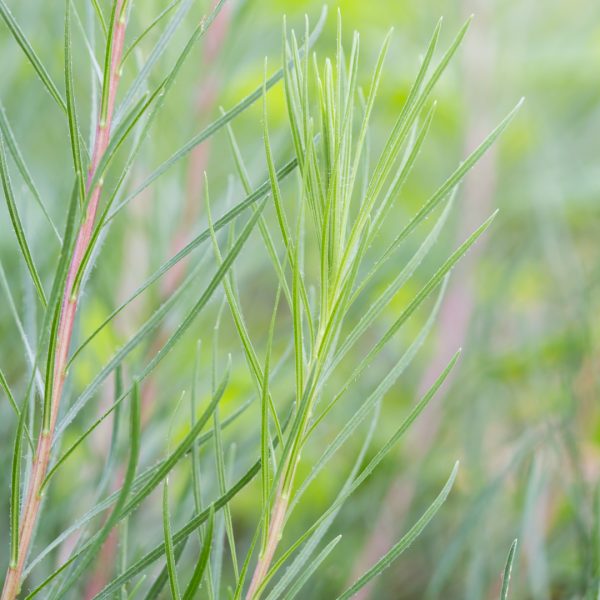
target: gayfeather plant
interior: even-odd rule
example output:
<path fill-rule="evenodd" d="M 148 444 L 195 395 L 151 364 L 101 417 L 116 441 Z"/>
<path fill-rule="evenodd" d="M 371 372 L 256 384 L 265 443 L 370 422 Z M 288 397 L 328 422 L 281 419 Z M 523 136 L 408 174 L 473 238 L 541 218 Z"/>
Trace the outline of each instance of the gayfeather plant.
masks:
<path fill-rule="evenodd" d="M 175 0 L 151 18 L 134 14 L 143 6 L 126 0 L 87 3 L 85 20 L 73 0 L 64 2 L 63 83 L 57 84 L 4 0 L 0 0 L 0 16 L 38 81 L 39 94 L 49 94 L 69 142 L 70 163 L 62 176 L 70 182 L 71 196 L 60 203 L 59 223 L 43 202 L 8 116 L 0 110 L 0 176 L 12 233 L 12 248 L 24 269 L 1 272 L 5 291 L 16 290 L 24 272 L 35 316 L 26 328 L 18 308 L 11 314 L 30 351 L 15 375 L 0 371 L 0 382 L 11 418 L 10 482 L 4 526 L 9 553 L 1 598 L 129 598 L 144 592 L 145 597 L 267 599 L 307 597 L 305 587 L 336 548 L 344 546 L 343 532 L 330 534 L 339 513 L 422 413 L 459 358 L 459 349 L 423 396 L 415 402 L 383 446 L 372 448 L 381 406 L 432 330 L 450 271 L 491 224 L 494 213 L 451 252 L 390 320 L 390 306 L 424 262 L 443 228 L 462 179 L 510 123 L 517 106 L 404 223 L 396 218 L 404 189 L 435 116 L 434 87 L 462 43 L 469 21 L 436 60 L 441 23 L 434 28 L 413 84 L 381 148 L 370 147 L 370 131 L 392 32 L 385 36 L 369 80 L 359 85 L 360 34 L 356 32 L 346 46 L 338 14 L 335 53 L 323 60 L 312 49 L 324 25 L 325 12 L 312 32 L 307 19 L 302 40 L 283 26 L 281 67 L 258 84 L 256 90 L 227 110 L 151 170 L 144 153 L 160 134 L 156 127 L 190 56 L 227 6 L 222 0 L 189 28 L 190 0 Z M 110 313 L 90 327 L 80 326 L 99 289 L 94 280 L 106 257 L 105 239 L 125 220 L 133 200 L 150 190 L 195 148 L 218 133 L 231 150 L 232 172 L 227 186 L 209 171 L 203 175 L 206 226 L 163 262 L 124 300 L 114 296 Z M 106 456 L 96 478 L 92 503 L 76 518 L 61 505 L 53 488 L 103 432 L 108 436 Z M 135 300 L 151 297 L 153 285 L 176 267 L 186 271 L 173 288 L 129 331 L 122 344 L 112 343 L 104 364 L 79 370 L 82 361 L 128 313 Z M 457 474 L 458 463 L 448 462 L 448 477 L 437 495 L 392 548 L 336 597 L 350 598 L 399 557 L 419 535 L 447 499 Z M 274 285 L 263 293 L 269 315 L 260 335 L 247 304 L 244 265 L 249 252 L 262 257 Z M 262 108 L 261 183 L 256 185 L 245 155 L 258 150 L 238 143 L 235 118 L 254 104 Z M 310 503 L 311 483 L 328 472 L 339 488 L 324 513 L 290 539 L 290 521 Z M 182 397 L 147 399 L 170 356 L 193 356 Z M 29 190 L 44 217 L 44 236 L 60 245 L 43 271 L 23 212 L 26 199 L 16 178 Z M 272 144 L 269 107 L 274 93 L 283 93 L 287 126 L 277 134 L 285 143 Z M 80 77 L 75 71 L 83 55 L 98 78 L 90 93 L 92 110 L 87 123 Z M 361 439 L 349 472 L 340 477 L 331 460 L 349 440 Z M 396 352 L 398 333 L 414 314 L 426 314 L 414 338 Z M 367 393 L 363 384 L 385 350 L 395 361 Z M 422 235 L 414 254 L 399 261 L 405 240 Z M 229 187 L 230 202 L 214 202 L 215 191 Z M 504 578 L 503 597 L 507 594 L 513 546 Z M 387 235 L 390 218 L 401 223 L 393 237 Z M 178 48 L 172 40 L 185 31 L 188 36 Z M 161 527 L 145 529 L 147 515 Z M 251 528 L 240 531 L 240 513 Z M 235 382 L 247 378 L 247 394 Z M 202 343 L 189 342 L 189 331 Z M 434 226 L 422 226 L 433 215 Z"/>

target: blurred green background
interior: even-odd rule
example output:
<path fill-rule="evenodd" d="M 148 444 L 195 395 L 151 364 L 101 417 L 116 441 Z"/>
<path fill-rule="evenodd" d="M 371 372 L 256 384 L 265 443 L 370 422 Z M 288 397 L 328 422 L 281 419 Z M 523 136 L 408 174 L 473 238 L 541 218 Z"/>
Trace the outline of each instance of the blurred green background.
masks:
<path fill-rule="evenodd" d="M 340 7 L 346 42 L 355 28 L 361 35 L 361 83 L 366 87 L 384 35 L 392 25 L 395 30 L 374 115 L 373 147 L 380 147 L 407 95 L 429 37 L 440 15 L 444 17 L 440 47 L 445 48 L 469 14 L 476 15 L 465 43 L 435 90 L 438 106 L 432 130 L 387 231 L 390 236 L 523 96 L 526 102 L 507 131 L 460 187 L 454 211 L 424 270 L 405 286 L 386 314 L 387 323 L 441 261 L 497 207 L 500 213 L 489 231 L 454 272 L 438 323 L 417 358 L 386 398 L 371 453 L 385 441 L 418 396 L 459 346 L 464 352 L 453 378 L 405 439 L 346 506 L 332 528 L 345 536 L 305 593 L 307 598 L 329 599 L 384 552 L 414 522 L 436 494 L 457 458 L 462 462 L 457 483 L 446 504 L 420 538 L 361 597 L 385 600 L 431 598 L 497 598 L 506 554 L 515 536 L 521 541 L 512 581 L 513 599 L 598 598 L 600 569 L 599 504 L 600 424 L 599 397 L 600 278 L 600 9 L 594 0 L 470 0 L 456 1 L 346 0 L 330 6 L 325 29 L 315 48 L 320 57 L 335 51 L 335 12 Z M 168 172 L 116 219 L 91 275 L 78 328 L 83 339 L 190 235 L 206 223 L 200 175 L 206 169 L 216 213 L 242 196 L 237 178 L 227 187 L 234 168 L 224 132 Z M 131 187 L 217 115 L 220 105 L 228 109 L 262 81 L 265 55 L 270 72 L 280 65 L 282 16 L 286 13 L 288 25 L 302 31 L 305 12 L 315 24 L 322 4 L 296 0 L 232 0 L 216 30 L 187 63 L 133 173 Z M 62 223 L 71 184 L 68 137 L 51 100 L 41 90 L 18 48 L 3 25 L 0 29 L 0 98 L 34 177 L 56 221 Z M 183 390 L 189 389 L 196 341 L 201 338 L 207 366 L 202 389 L 210 389 L 209 360 L 215 302 L 153 378 L 146 383 L 148 438 L 145 460 L 151 463 L 164 449 L 166 435 Z M 61 472 L 49 494 L 47 542 L 92 500 L 85 490 L 95 481 L 107 443 L 108 430 L 100 432 Z M 257 347 L 264 344 L 276 283 L 257 235 L 235 265 L 241 294 Z M 90 347 L 72 370 L 72 387 L 81 389 L 169 291 L 169 278 L 134 305 Z M 61 80 L 63 14 L 51 4 L 11 3 L 11 8 L 56 80 Z M 26 272 L 19 259 L 5 207 L 0 210 L 0 258 L 26 338 L 34 339 L 35 316 Z M 417 314 L 343 407 L 302 457 L 308 466 L 323 444 L 418 331 L 426 315 Z M 0 363 L 16 392 L 23 389 L 27 367 L 25 350 L 4 285 L 0 294 Z M 255 186 L 266 174 L 261 134 L 261 107 L 257 104 L 233 123 Z M 233 351 L 233 378 L 222 404 L 228 415 L 253 389 L 231 324 L 225 316 L 221 336 L 221 363 Z M 341 483 L 328 474 L 318 479 L 289 525 L 290 541 L 324 511 Z M 22 206 L 39 269 L 49 282 L 58 249 L 32 200 Z M 291 143 L 284 131 L 285 107 L 280 85 L 269 94 L 270 128 L 280 161 L 291 155 Z M 258 485 L 234 501 L 234 525 L 242 541 L 251 537 L 258 510 Z M 0 402 L 0 470 L 7 490 L 14 423 L 7 402 Z M 83 90 L 90 88 L 83 38 L 75 39 L 81 118 L 84 130 L 93 109 Z M 155 0 L 133 3 L 131 30 L 141 30 L 167 3 Z M 89 406 L 66 435 L 64 448 L 110 399 L 110 388 L 97 405 Z M 332 473 L 348 471 L 363 439 L 356 439 L 335 456 Z M 256 441 L 243 438 L 244 427 L 257 421 L 254 413 L 239 427 L 227 432 L 227 444 L 236 441 L 241 454 Z M 151 538 L 160 539 L 160 526 L 150 506 L 138 517 Z M 175 57 L 184 35 L 160 61 L 154 82 Z M 182 27 L 188 32 L 207 7 L 200 1 Z M 410 257 L 421 239 L 420 234 L 408 241 L 400 256 Z M 142 60 L 159 32 L 152 33 L 134 60 Z M 166 327 L 176 325 L 183 312 L 174 311 Z M 134 360 L 143 362 L 152 348 L 150 343 Z M 292 386 L 292 369 L 279 385 Z M 21 197 L 32 199 L 19 180 Z M 390 264 L 390 276 L 403 265 Z M 0 505 L 7 515 L 7 493 Z"/>

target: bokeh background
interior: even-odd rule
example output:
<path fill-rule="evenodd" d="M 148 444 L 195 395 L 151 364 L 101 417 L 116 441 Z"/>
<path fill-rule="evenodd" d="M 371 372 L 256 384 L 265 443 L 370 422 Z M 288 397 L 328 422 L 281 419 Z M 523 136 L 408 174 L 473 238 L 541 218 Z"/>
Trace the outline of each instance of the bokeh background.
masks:
<path fill-rule="evenodd" d="M 459 346 L 464 350 L 454 376 L 399 446 L 341 512 L 332 529 L 345 535 L 303 597 L 328 600 L 384 552 L 430 504 L 457 458 L 462 465 L 451 497 L 422 535 L 361 597 L 385 600 L 432 598 L 480 599 L 498 597 L 501 571 L 512 539 L 520 538 L 511 597 L 535 600 L 597 598 L 600 573 L 599 495 L 600 427 L 599 395 L 600 283 L 600 7 L 592 0 L 463 0 L 459 1 L 347 0 L 330 4 L 326 26 L 315 48 L 320 57 L 335 51 L 335 11 L 340 7 L 346 42 L 355 28 L 361 35 L 361 83 L 366 86 L 383 37 L 391 26 L 395 30 L 374 115 L 373 146 L 380 146 L 401 108 L 435 23 L 443 15 L 441 47 L 446 47 L 470 13 L 476 15 L 464 45 L 436 88 L 437 110 L 431 133 L 386 233 L 392 235 L 523 95 L 527 99 L 513 123 L 460 187 L 453 213 L 424 268 L 403 288 L 384 316 L 388 324 L 434 269 L 488 214 L 500 209 L 494 224 L 454 272 L 437 324 L 416 359 L 385 400 L 371 451 L 375 452 Z M 225 135 L 222 131 L 171 170 L 128 207 L 106 237 L 83 304 L 78 335 L 88 335 L 114 307 L 206 222 L 201 172 L 207 170 L 215 212 L 242 197 Z M 131 177 L 131 187 L 196 132 L 262 82 L 265 55 L 271 71 L 280 64 L 282 18 L 302 32 L 305 13 L 316 23 L 322 3 L 293 0 L 232 0 L 207 38 L 185 67 Z M 68 140 L 50 99 L 46 98 L 4 25 L 0 29 L 0 99 L 34 177 L 55 219 L 61 223 L 70 189 Z M 187 421 L 176 406 L 182 391 L 189 389 L 197 339 L 207 366 L 200 385 L 210 389 L 210 340 L 218 303 L 214 303 L 144 388 L 147 434 L 145 460 L 150 463 L 164 451 L 166 434 L 183 435 Z M 34 339 L 36 318 L 26 272 L 19 259 L 5 207 L 0 208 L 0 258 L 4 274 L 0 296 L 0 365 L 16 391 L 23 390 L 27 365 L 24 339 Z M 111 431 L 102 429 L 62 470 L 49 494 L 49 506 L 47 542 L 89 504 Z M 132 306 L 96 340 L 72 369 L 72 389 L 81 388 L 175 286 L 182 273 L 172 273 Z M 257 347 L 264 345 L 276 282 L 257 235 L 235 265 L 240 292 Z M 62 70 L 62 14 L 49 3 L 8 3 L 58 81 Z M 344 418 L 416 333 L 427 315 L 418 313 L 304 455 L 307 466 Z M 223 414 L 231 413 L 253 389 L 233 327 L 225 314 L 221 334 L 221 361 L 233 353 L 232 381 L 222 402 Z M 265 178 L 260 106 L 253 106 L 233 123 L 255 186 Z M 51 276 L 58 248 L 21 181 L 24 214 L 35 256 L 46 281 Z M 290 541 L 325 510 L 342 481 L 328 475 L 318 479 L 288 528 Z M 244 548 L 259 512 L 257 485 L 234 501 L 234 527 Z M 269 94 L 270 126 L 278 157 L 291 156 L 281 86 Z M 4 398 L 0 404 L 0 466 L 4 490 L 8 488 L 14 422 Z M 167 4 L 156 0 L 133 3 L 133 27 L 141 29 Z M 66 435 L 65 446 L 112 397 L 109 385 L 105 396 L 86 409 Z M 147 506 L 138 518 L 149 538 L 160 539 L 159 507 Z M 362 441 L 357 437 L 335 457 L 331 473 L 348 471 Z M 238 453 L 249 445 L 242 432 L 257 414 L 247 415 L 240 426 L 227 431 L 226 444 L 238 442 Z M 77 52 L 78 88 L 90 88 L 85 49 Z M 201 1 L 181 27 L 188 32 L 207 7 Z M 422 237 L 409 240 L 397 259 L 409 258 Z M 159 62 L 158 72 L 174 59 L 178 43 Z M 153 352 L 151 342 L 134 357 L 140 364 Z M 292 369 L 284 370 L 280 387 L 292 386 Z M 82 121 L 93 110 L 81 92 Z M 180 474 L 176 493 L 186 495 L 185 473 Z M 183 316 L 183 307 L 172 314 L 166 330 Z M 158 34 L 154 32 L 141 48 L 140 60 Z M 18 313 L 24 332 L 17 330 L 14 314 Z M 4 541 L 8 526 L 4 518 L 0 530 Z M 7 495 L 2 496 L 2 513 L 7 514 Z M 390 275 L 402 266 L 394 261 Z"/>

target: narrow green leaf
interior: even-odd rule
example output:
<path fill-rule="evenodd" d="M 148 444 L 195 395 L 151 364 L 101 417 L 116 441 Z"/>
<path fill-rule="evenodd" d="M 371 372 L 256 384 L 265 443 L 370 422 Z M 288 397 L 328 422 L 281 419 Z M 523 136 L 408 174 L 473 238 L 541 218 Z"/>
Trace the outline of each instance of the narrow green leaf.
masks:
<path fill-rule="evenodd" d="M 394 242 L 396 244 L 408 236 L 431 212 L 451 191 L 464 177 L 501 134 L 512 120 L 520 108 L 524 100 L 522 98 L 517 104 L 501 122 L 461 164 L 445 181 L 403 229 Z"/>
<path fill-rule="evenodd" d="M 265 364 L 262 384 L 261 401 L 261 425 L 260 429 L 261 449 L 261 458 L 262 468 L 261 472 L 262 506 L 262 533 L 261 552 L 265 550 L 269 528 L 270 504 L 271 469 L 269 462 L 269 450 L 271 446 L 271 438 L 269 430 L 269 389 L 270 365 L 272 353 L 273 339 L 276 321 L 277 311 L 282 287 L 279 285 L 272 313 L 268 336 Z"/>
<path fill-rule="evenodd" d="M 11 391 L 5 376 L 0 368 L 0 386 L 4 391 L 6 395 L 10 405 L 18 419 L 20 419 L 20 410 L 17 405 L 13 395 Z"/>
<path fill-rule="evenodd" d="M 112 475 L 116 464 L 118 439 L 120 428 L 123 409 L 123 405 L 119 404 L 115 410 L 113 420 L 109 447 L 103 470 L 99 480 L 96 492 L 98 500 L 102 497 Z M 113 397 L 116 401 L 123 393 L 123 369 L 121 365 L 115 370 L 114 379 L 114 392 Z M 133 488 L 135 484 L 135 480 L 131 487 Z"/>
<path fill-rule="evenodd" d="M 176 162 L 193 150 L 197 146 L 215 133 L 259 99 L 263 93 L 263 83 L 257 89 L 242 100 L 232 108 L 205 128 L 185 144 L 160 165 L 115 208 L 115 212 L 119 210 L 150 185 Z M 319 20 L 306 44 L 306 51 L 312 46 L 320 34 L 323 27 L 327 11 L 323 9 Z M 266 81 L 266 88 L 269 89 L 277 83 L 283 76 L 283 69 L 280 69 Z"/>
<path fill-rule="evenodd" d="M 19 214 L 11 185 L 2 136 L 0 136 L 0 173 L 6 202 L 10 217 L 17 240 L 42 306 L 46 308 L 47 302 L 41 281 L 33 261 Z M 0 0 L 0 8 L 1 10 L 3 0 Z"/>
<path fill-rule="evenodd" d="M 319 518 L 312 526 L 308 528 L 298 540 L 280 558 L 272 568 L 267 578 L 283 564 L 295 549 L 312 536 L 318 535 L 320 529 L 331 517 L 335 515 L 348 498 L 373 472 L 425 408 L 446 379 L 457 361 L 460 351 L 458 351 L 453 357 L 447 366 L 434 383 L 406 417 L 395 433 L 361 472 L 360 475 L 346 485 L 333 503 Z M 272 597 L 267 600 L 274 600 Z"/>
<path fill-rule="evenodd" d="M 239 579 L 234 593 L 233 600 L 240 600 L 243 593 L 244 585 L 254 551 L 260 538 L 261 531 L 261 527 L 259 526 L 255 528 L 255 533 L 249 546 L 248 551 L 241 570 Z"/>
<path fill-rule="evenodd" d="M 101 91 L 100 108 L 99 127 L 105 127 L 107 124 L 108 109 L 111 81 L 111 67 L 114 37 L 114 31 L 119 18 L 116 14 L 117 7 L 119 3 L 118 0 L 113 0 L 111 14 L 108 27 L 105 51 L 104 55 L 103 78 Z"/>
<path fill-rule="evenodd" d="M 21 474 L 22 440 L 23 438 L 28 404 L 26 399 L 23 404 L 20 413 L 15 439 L 12 458 L 11 481 L 10 520 L 10 568 L 16 568 L 19 558 L 19 534 L 21 483 Z"/>
<path fill-rule="evenodd" d="M 158 546 L 138 560 L 138 561 L 129 567 L 126 572 L 120 575 L 112 581 L 99 593 L 94 598 L 94 600 L 102 600 L 106 598 L 112 598 L 113 593 L 117 590 L 127 581 L 139 573 L 162 556 L 165 552 L 164 542 Z M 219 498 L 213 503 L 215 511 L 221 508 L 240 492 L 258 473 L 260 469 L 260 461 L 257 461 L 228 491 L 227 493 Z M 186 525 L 173 535 L 173 542 L 175 546 L 188 537 L 208 519 L 211 509 L 206 509 L 195 517 Z"/>
<path fill-rule="evenodd" d="M 120 541 L 119 548 L 119 572 L 124 572 L 127 567 L 128 544 L 129 528 L 129 519 L 125 518 L 122 522 L 119 529 L 119 537 Z M 119 600 L 126 600 L 127 596 L 127 591 L 126 586 L 123 586 L 120 591 Z"/>
<path fill-rule="evenodd" d="M 180 600 L 181 596 L 178 578 L 176 571 L 176 562 L 174 552 L 172 535 L 170 521 L 170 515 L 168 497 L 168 478 L 166 478 L 163 488 L 163 529 L 164 533 L 167 568 L 172 600 Z"/>
<path fill-rule="evenodd" d="M 67 106 L 56 86 L 20 27 L 9 10 L 4 0 L 0 0 L 0 15 L 6 24 L 14 38 L 21 48 L 49 93 L 62 110 L 67 113 Z"/>
<path fill-rule="evenodd" d="M 350 598 L 370 581 L 388 567 L 403 551 L 407 549 L 420 534 L 445 501 L 453 485 L 458 469 L 459 462 L 457 461 L 446 483 L 438 496 L 416 523 L 412 527 L 391 550 L 387 553 L 349 588 L 339 596 L 337 600 L 345 600 Z"/>
<path fill-rule="evenodd" d="M 42 422 L 43 432 L 49 434 L 52 417 L 52 405 L 55 371 L 56 347 L 58 336 L 58 331 L 62 304 L 56 303 L 54 308 L 52 321 L 50 327 L 50 335 L 47 356 L 45 384 L 44 390 L 43 401 Z"/>
<path fill-rule="evenodd" d="M 105 37 L 105 39 L 108 35 L 108 30 L 105 18 L 101 9 L 98 3 L 98 0 L 91 0 L 91 2 Z"/>
<path fill-rule="evenodd" d="M 518 542 L 516 538 L 511 545 L 508 555 L 506 563 L 503 574 L 502 583 L 502 587 L 500 596 L 500 600 L 508 600 L 509 594 L 509 589 L 511 574 L 516 553 Z"/>
<path fill-rule="evenodd" d="M 44 392 L 44 387 L 39 369 L 37 367 L 36 358 L 30 343 L 16 305 L 3 267 L 0 260 L 0 282 L 5 293 L 8 306 L 10 313 L 13 318 L 24 347 L 27 360 L 31 369 L 30 385 L 27 385 L 29 389 L 34 382 L 39 393 L 41 397 Z"/>
<path fill-rule="evenodd" d="M 222 429 L 217 405 L 213 414 L 213 437 L 215 445 L 215 453 L 217 472 L 217 476 L 219 487 L 219 494 L 225 494 L 227 487 L 227 480 L 225 470 L 225 461 L 222 436 Z M 233 522 L 229 506 L 225 506 L 223 510 L 228 543 L 230 548 L 232 564 L 234 573 L 235 580 L 237 581 L 239 574 L 235 540 L 233 528 Z M 216 356 L 216 348 L 212 355 Z M 231 368 L 228 363 L 227 371 Z"/>
<path fill-rule="evenodd" d="M 208 523 L 207 528 L 204 534 L 204 538 L 199 556 L 191 578 L 183 594 L 183 600 L 192 600 L 200 587 L 203 575 L 207 565 L 210 554 L 213 535 L 214 523 L 214 507 L 212 504 L 209 509 Z"/>

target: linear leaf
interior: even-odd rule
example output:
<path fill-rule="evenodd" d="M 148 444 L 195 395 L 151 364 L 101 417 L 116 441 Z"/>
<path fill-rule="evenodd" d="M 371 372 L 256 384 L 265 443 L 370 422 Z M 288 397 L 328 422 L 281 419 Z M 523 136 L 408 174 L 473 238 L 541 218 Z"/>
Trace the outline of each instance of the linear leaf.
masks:
<path fill-rule="evenodd" d="M 10 525 L 11 529 L 10 540 L 10 567 L 15 569 L 19 560 L 19 534 L 21 483 L 21 473 L 22 441 L 24 433 L 25 423 L 27 411 L 27 400 L 26 398 L 22 406 L 20 413 L 15 439 L 12 458 L 11 483 L 10 518 Z"/>
<path fill-rule="evenodd" d="M 0 282 L 4 290 L 6 296 L 6 300 L 11 314 L 13 318 L 25 350 L 26 357 L 33 374 L 32 379 L 34 379 L 39 394 L 43 397 L 44 387 L 39 369 L 37 368 L 35 355 L 28 338 L 22 321 L 15 303 L 2 263 L 0 261 Z"/>
<path fill-rule="evenodd" d="M 12 158 L 24 181 L 44 215 L 58 241 L 62 243 L 62 239 L 47 209 L 35 184 L 20 150 L 13 132 L 11 128 L 3 105 L 0 102 L 0 130 Z"/>
<path fill-rule="evenodd" d="M 393 243 L 397 243 L 402 240 L 412 232 L 418 224 L 422 222 L 441 201 L 446 198 L 453 188 L 461 181 L 468 171 L 472 168 L 506 128 L 518 111 L 525 100 L 521 99 L 502 121 L 461 164 L 446 180 L 430 198 L 404 228 Z"/>
<path fill-rule="evenodd" d="M 136 38 L 128 47 L 124 53 L 122 58 L 121 65 L 125 63 L 128 57 L 139 44 L 161 21 L 175 6 L 181 2 L 181 0 L 173 0 L 170 4 L 165 7 L 142 32 Z"/>
<path fill-rule="evenodd" d="M 242 100 L 232 108 L 205 128 L 185 144 L 160 165 L 115 208 L 115 213 L 150 185 L 176 162 L 232 120 L 259 99 L 263 93 L 263 83 L 257 89 Z M 306 44 L 307 49 L 311 47 L 319 36 L 322 29 L 327 11 L 323 9 L 320 19 Z M 265 85 L 268 90 L 283 77 L 283 68 L 279 70 L 267 80 Z"/>
<path fill-rule="evenodd" d="M 458 469 L 459 462 L 457 461 L 446 483 L 438 496 L 416 523 L 412 527 L 391 550 L 387 553 L 370 569 L 342 594 L 336 600 L 346 600 L 351 597 L 371 580 L 378 575 L 390 565 L 403 551 L 407 549 L 423 530 L 440 508 L 445 501 L 453 485 Z"/>
<path fill-rule="evenodd" d="M 120 519 L 122 510 L 125 505 L 133 485 L 138 464 L 141 444 L 141 431 L 140 398 L 139 384 L 135 381 L 131 395 L 129 438 L 129 457 L 123 483 L 119 493 L 112 512 L 102 527 L 85 549 L 78 553 L 78 559 L 76 567 L 72 569 L 68 576 L 57 589 L 55 597 L 62 598 L 69 589 L 73 589 L 76 581 L 94 559 L 111 532 Z"/>
<path fill-rule="evenodd" d="M 210 554 L 213 535 L 214 523 L 214 507 L 212 504 L 209 509 L 208 523 L 207 528 L 204 534 L 204 538 L 199 556 L 191 578 L 183 594 L 183 600 L 193 600 L 194 596 L 199 588 L 202 580 L 203 575 L 207 565 Z"/>
<path fill-rule="evenodd" d="M 0 368 L 0 386 L 4 391 L 6 395 L 10 405 L 18 419 L 19 419 L 20 415 L 20 410 L 17 405 L 13 395 L 11 391 L 5 376 Z"/>
<path fill-rule="evenodd" d="M 168 477 L 163 485 L 163 527 L 165 544 L 167 567 L 172 600 L 181 600 L 181 595 L 176 568 L 176 564 L 170 520 L 170 516 L 168 496 Z"/>
<path fill-rule="evenodd" d="M 509 589 L 511 574 L 516 553 L 518 542 L 516 538 L 512 543 L 509 551 L 505 567 L 503 574 L 502 583 L 502 587 L 500 596 L 500 600 L 508 600 L 509 593 Z"/>
<path fill-rule="evenodd" d="M 19 214 L 16 203 L 10 180 L 4 147 L 4 142 L 0 135 L 0 175 L 2 182 L 5 198 L 10 217 L 17 240 L 39 298 L 45 309 L 47 302 L 43 287 L 32 257 Z"/>

